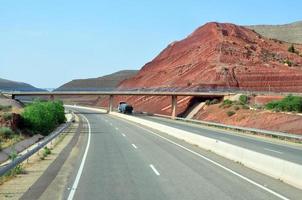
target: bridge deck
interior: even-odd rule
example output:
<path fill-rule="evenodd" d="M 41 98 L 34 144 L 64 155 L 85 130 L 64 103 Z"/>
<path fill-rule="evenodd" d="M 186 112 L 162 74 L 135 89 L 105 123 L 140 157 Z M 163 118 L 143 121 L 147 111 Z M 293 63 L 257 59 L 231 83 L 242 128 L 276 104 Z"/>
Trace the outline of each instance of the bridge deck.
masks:
<path fill-rule="evenodd" d="M 231 95 L 233 93 L 225 92 L 160 92 L 140 91 L 106 91 L 102 92 L 84 91 L 71 91 L 69 92 L 15 92 L 11 93 L 11 95 L 16 96 L 40 96 L 61 95 L 109 95 L 113 95 L 138 96 L 143 96 L 147 95 L 154 96 L 205 96 L 218 97 L 222 97 L 227 95 Z"/>

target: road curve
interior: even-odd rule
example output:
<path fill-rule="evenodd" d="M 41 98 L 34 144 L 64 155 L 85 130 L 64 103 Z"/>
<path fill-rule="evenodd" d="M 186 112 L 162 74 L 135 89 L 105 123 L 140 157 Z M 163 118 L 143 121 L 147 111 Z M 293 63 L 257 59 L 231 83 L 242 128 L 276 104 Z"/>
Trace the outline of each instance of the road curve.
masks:
<path fill-rule="evenodd" d="M 79 179 L 77 184 L 75 185 L 73 199 L 99 199 L 114 200 L 121 199 L 125 200 L 142 199 L 166 199 L 180 200 L 203 199 L 296 199 L 302 198 L 302 191 L 298 190 L 287 185 L 247 169 L 237 164 L 226 164 L 231 161 L 227 161 L 213 156 L 219 162 L 229 165 L 225 168 L 221 167 L 206 159 L 205 154 L 210 155 L 210 152 L 203 151 L 198 148 L 170 138 L 166 139 L 162 134 L 128 122 L 117 118 L 110 115 L 93 112 L 83 109 L 76 109 L 80 112 L 87 118 L 91 128 L 90 139 L 90 143 L 87 154 L 81 173 L 78 173 Z M 227 170 L 232 165 L 241 172 L 241 177 Z M 269 183 L 271 187 L 265 186 Z M 256 183 L 251 183 L 254 179 Z"/>
<path fill-rule="evenodd" d="M 159 117 L 142 115 L 136 115 L 138 117 L 169 126 L 176 128 L 194 133 L 200 135 L 218 140 L 238 146 L 254 151 L 276 157 L 295 163 L 302 165 L 302 145 L 294 145 L 275 142 L 267 140 L 264 138 L 258 138 L 247 135 L 235 133 L 231 131 L 223 130 L 216 128 L 212 128 L 204 126 L 198 124 L 194 124 L 186 122 Z"/>

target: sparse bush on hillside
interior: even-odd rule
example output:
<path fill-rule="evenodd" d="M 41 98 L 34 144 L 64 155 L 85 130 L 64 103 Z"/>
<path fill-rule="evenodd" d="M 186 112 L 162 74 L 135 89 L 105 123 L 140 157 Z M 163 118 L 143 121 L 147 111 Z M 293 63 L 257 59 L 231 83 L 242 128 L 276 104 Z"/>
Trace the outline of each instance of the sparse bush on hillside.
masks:
<path fill-rule="evenodd" d="M 265 105 L 266 109 L 273 110 L 278 112 L 279 111 L 296 112 L 302 112 L 302 97 L 298 96 L 289 95 L 279 101 L 273 101 Z"/>
<path fill-rule="evenodd" d="M 0 111 L 6 112 L 11 110 L 12 108 L 12 106 L 10 105 L 8 106 L 0 105 Z"/>
<path fill-rule="evenodd" d="M 219 102 L 219 100 L 217 99 L 213 99 L 211 102 L 211 104 L 218 104 Z"/>
<path fill-rule="evenodd" d="M 239 106 L 235 106 L 234 109 L 234 110 L 238 111 L 236 110 L 240 110 L 240 107 Z"/>
<path fill-rule="evenodd" d="M 246 95 L 240 95 L 239 100 L 242 105 L 243 103 L 243 105 L 248 103 L 248 96 Z"/>
<path fill-rule="evenodd" d="M 295 48 L 293 44 L 292 43 L 290 47 L 289 45 L 288 51 L 292 53 L 295 53 L 296 52 Z"/>
<path fill-rule="evenodd" d="M 218 99 L 214 99 L 212 100 L 206 100 L 205 103 L 207 105 L 211 105 L 220 103 L 219 102 L 219 100 Z"/>
<path fill-rule="evenodd" d="M 34 103 L 27 106 L 24 110 L 21 116 L 23 117 L 25 127 L 31 130 L 35 133 L 39 133 L 43 135 L 47 135 L 52 131 L 53 131 L 56 126 L 64 122 L 65 122 L 65 117 L 63 103 L 59 101 L 51 101 L 47 102 L 35 101 Z"/>
<path fill-rule="evenodd" d="M 223 101 L 223 105 L 232 105 L 233 103 L 234 102 L 228 99 L 227 99 Z"/>
<path fill-rule="evenodd" d="M 289 52 L 294 53 L 298 55 L 299 55 L 299 51 L 295 48 L 293 44 L 288 48 L 288 50 Z"/>
<path fill-rule="evenodd" d="M 235 114 L 235 112 L 233 111 L 227 111 L 226 113 L 229 117 Z"/>
<path fill-rule="evenodd" d="M 256 104 L 254 104 L 253 107 L 255 109 L 260 109 L 260 110 L 264 109 L 264 106 Z"/>
<path fill-rule="evenodd" d="M 293 64 L 290 60 L 286 59 L 284 62 L 284 64 L 289 65 L 287 66 L 292 66 Z"/>
<path fill-rule="evenodd" d="M 12 113 L 5 113 L 2 115 L 3 119 L 7 121 L 12 119 Z"/>
<path fill-rule="evenodd" d="M 232 106 L 234 102 L 228 99 L 226 99 L 226 101 L 225 99 L 219 107 L 226 108 L 228 108 Z"/>
<path fill-rule="evenodd" d="M 13 137 L 14 133 L 9 127 L 1 127 L 0 130 L 0 137 L 4 139 L 8 139 Z"/>

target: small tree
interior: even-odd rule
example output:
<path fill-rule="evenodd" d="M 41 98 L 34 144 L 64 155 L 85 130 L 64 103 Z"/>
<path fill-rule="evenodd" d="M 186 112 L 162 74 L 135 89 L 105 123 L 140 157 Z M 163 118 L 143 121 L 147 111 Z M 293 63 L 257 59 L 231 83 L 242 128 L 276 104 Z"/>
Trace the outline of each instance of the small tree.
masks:
<path fill-rule="evenodd" d="M 294 53 L 296 52 L 295 48 L 293 44 L 291 44 L 291 45 L 288 49 L 289 52 Z"/>

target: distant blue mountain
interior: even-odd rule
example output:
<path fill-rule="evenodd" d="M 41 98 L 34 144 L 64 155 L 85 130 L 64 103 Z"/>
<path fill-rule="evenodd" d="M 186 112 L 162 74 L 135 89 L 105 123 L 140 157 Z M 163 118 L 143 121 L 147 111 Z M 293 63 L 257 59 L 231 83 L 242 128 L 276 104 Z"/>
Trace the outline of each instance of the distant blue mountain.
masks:
<path fill-rule="evenodd" d="M 46 90 L 38 88 L 35 87 L 31 85 L 26 83 L 13 81 L 0 78 L 0 91 L 46 91 Z"/>

